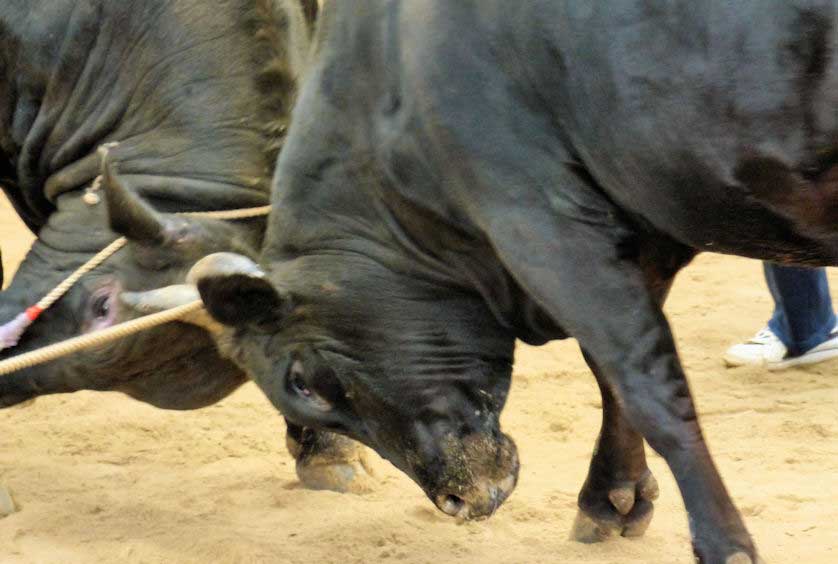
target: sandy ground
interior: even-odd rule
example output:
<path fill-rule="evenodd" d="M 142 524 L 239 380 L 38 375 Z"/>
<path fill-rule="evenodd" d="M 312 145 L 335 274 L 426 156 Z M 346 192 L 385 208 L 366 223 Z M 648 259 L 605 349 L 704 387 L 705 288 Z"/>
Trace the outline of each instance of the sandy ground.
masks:
<path fill-rule="evenodd" d="M 600 416 L 597 389 L 573 342 L 521 349 L 504 426 L 519 443 L 523 466 L 518 490 L 494 518 L 486 522 L 459 524 L 439 514 L 416 486 L 382 461 L 377 461 L 378 489 L 362 496 L 300 490 L 291 460 L 283 447 L 284 428 L 279 416 L 251 384 L 222 403 L 200 411 L 180 413 L 157 410 L 118 394 L 85 393 L 41 398 L 32 405 L 0 412 L 0 482 L 10 487 L 22 510 L 0 521 L 0 563 L 309 563 L 428 562 L 509 563 L 552 562 L 691 563 L 685 511 L 667 467 L 653 454 L 650 463 L 662 486 L 654 521 L 643 540 L 615 539 L 600 545 L 581 545 L 568 540 L 577 492 L 584 479 Z M 756 262 L 707 254 L 681 275 L 668 307 L 715 459 L 767 562 L 838 563 L 838 362 L 777 374 L 748 369 L 724 370 L 719 357 L 731 341 L 751 335 L 765 321 L 771 305 Z M 7 268 L 17 264 L 30 237 L 0 201 L 0 239 Z"/>

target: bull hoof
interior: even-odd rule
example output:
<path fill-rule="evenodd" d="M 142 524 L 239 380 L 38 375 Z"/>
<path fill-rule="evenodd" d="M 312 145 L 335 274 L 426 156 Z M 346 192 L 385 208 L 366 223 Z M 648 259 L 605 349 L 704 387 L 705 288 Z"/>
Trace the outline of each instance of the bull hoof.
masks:
<path fill-rule="evenodd" d="M 13 499 L 10 491 L 6 488 L 0 485 L 0 518 L 10 515 L 16 512 L 18 509 Z"/>
<path fill-rule="evenodd" d="M 754 564 L 754 561 L 746 554 L 742 552 L 739 552 L 731 556 L 726 559 L 725 564 Z"/>
<path fill-rule="evenodd" d="M 357 494 L 370 492 L 373 488 L 374 480 L 363 463 L 359 461 L 341 463 L 335 462 L 319 464 L 315 462 L 303 465 L 298 463 L 297 474 L 300 481 L 305 488 L 313 490 L 326 490 L 341 493 L 352 493 Z"/>
<path fill-rule="evenodd" d="M 296 460 L 296 472 L 301 483 L 306 489 L 334 491 L 340 493 L 366 493 L 374 489 L 375 480 L 367 460 L 366 449 L 360 444 L 341 436 L 323 432 L 317 433 L 306 430 L 304 440 L 299 442 L 289 435 L 286 438 L 288 449 Z"/>
<path fill-rule="evenodd" d="M 758 557 L 753 557 L 744 551 L 740 551 L 726 557 L 710 556 L 696 556 L 696 560 L 700 564 L 764 564 L 764 561 Z"/>
<path fill-rule="evenodd" d="M 764 560 L 758 556 L 754 560 L 744 552 L 739 552 L 727 558 L 725 564 L 765 564 Z"/>
<path fill-rule="evenodd" d="M 697 533 L 693 530 L 693 552 L 698 563 L 703 564 L 765 564 L 756 554 L 756 550 L 750 538 L 744 530 L 740 532 L 726 530 L 722 528 L 715 531 L 711 529 Z"/>
<path fill-rule="evenodd" d="M 651 522 L 654 511 L 653 501 L 658 497 L 659 491 L 657 482 L 651 472 L 647 472 L 641 479 L 635 482 L 624 482 L 603 492 L 584 491 L 580 496 L 579 509 L 572 531 L 571 538 L 579 542 L 588 543 L 601 542 L 612 536 L 638 537 L 643 535 Z"/>

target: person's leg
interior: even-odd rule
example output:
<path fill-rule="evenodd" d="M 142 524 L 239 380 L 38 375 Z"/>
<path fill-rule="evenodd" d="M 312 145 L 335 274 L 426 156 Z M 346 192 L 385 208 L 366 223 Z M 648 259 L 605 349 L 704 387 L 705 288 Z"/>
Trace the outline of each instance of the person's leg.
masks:
<path fill-rule="evenodd" d="M 825 269 L 813 269 L 783 266 L 764 262 L 765 277 L 775 303 L 774 313 L 768 324 L 769 329 L 778 337 L 787 348 L 789 356 L 798 356 L 828 340 L 836 325 L 836 318 L 832 305 Z"/>
<path fill-rule="evenodd" d="M 723 358 L 727 366 L 762 365 L 771 370 L 778 370 L 800 365 L 818 363 L 838 356 L 838 334 L 835 330 L 836 318 L 831 301 L 825 269 L 810 269 L 782 266 L 764 263 L 765 277 L 775 303 L 775 309 L 767 327 L 759 332 L 746 342 L 734 345 L 727 350 Z"/>

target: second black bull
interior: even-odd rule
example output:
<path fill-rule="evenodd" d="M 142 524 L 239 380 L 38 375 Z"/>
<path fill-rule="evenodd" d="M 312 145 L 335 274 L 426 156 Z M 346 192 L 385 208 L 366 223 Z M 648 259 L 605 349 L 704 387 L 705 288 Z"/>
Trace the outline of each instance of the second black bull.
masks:
<path fill-rule="evenodd" d="M 43 0 L 0 5 L 0 183 L 21 217 L 38 237 L 7 290 L 0 294 L 0 324 L 8 322 L 120 234 L 130 239 L 127 247 L 83 279 L 29 329 L 17 346 L 0 352 L 0 360 L 141 315 L 124 297 L 126 292 L 152 289 L 180 280 L 197 259 L 214 251 L 233 251 L 255 257 L 265 229 L 263 220 L 228 222 L 155 213 L 243 208 L 267 204 L 271 177 L 307 52 L 309 36 L 301 6 L 314 18 L 316 4 L 309 0 L 237 0 L 221 4 L 199 0 L 161 0 L 128 2 Z M 218 353 L 210 333 L 186 324 L 170 325 L 53 363 L 0 377 L 0 409 L 41 395 L 82 390 L 116 390 L 164 409 L 193 409 L 219 401 L 246 381 L 245 373 Z M 363 471 L 356 446 L 342 438 L 289 425 L 288 442 L 304 482 L 312 487 L 353 488 Z M 106 142 L 118 144 L 110 150 L 109 166 L 102 172 L 97 147 Z M 90 189 L 99 173 L 104 172 L 99 191 Z"/>

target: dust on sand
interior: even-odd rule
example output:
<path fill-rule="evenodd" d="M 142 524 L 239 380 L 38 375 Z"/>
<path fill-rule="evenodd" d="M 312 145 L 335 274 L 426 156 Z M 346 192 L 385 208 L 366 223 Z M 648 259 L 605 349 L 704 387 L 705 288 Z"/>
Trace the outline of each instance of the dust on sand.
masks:
<path fill-rule="evenodd" d="M 33 405 L 0 411 L 0 483 L 10 487 L 21 511 L 0 520 L 0 563 L 281 563 L 457 562 L 692 563 L 685 512 L 672 477 L 662 460 L 653 454 L 649 462 L 660 482 L 662 492 L 651 527 L 643 539 L 613 539 L 600 545 L 581 545 L 568 540 L 578 490 L 584 479 L 600 416 L 597 388 L 572 341 L 535 349 L 522 347 L 503 425 L 519 444 L 523 469 L 517 491 L 490 521 L 460 524 L 438 513 L 415 485 L 384 462 L 375 462 L 379 484 L 374 492 L 360 496 L 300 490 L 292 460 L 284 449 L 282 419 L 251 384 L 216 406 L 193 412 L 163 412 L 118 394 L 87 393 L 39 398 Z M 758 262 L 706 254 L 680 276 L 667 307 L 690 376 L 709 443 L 728 486 L 767 562 L 838 563 L 838 362 L 776 374 L 754 369 L 724 370 L 719 358 L 727 345 L 754 332 L 764 323 L 771 307 Z M 30 238 L 3 201 L 0 210 L 0 243 L 7 268 L 21 259 Z"/>

